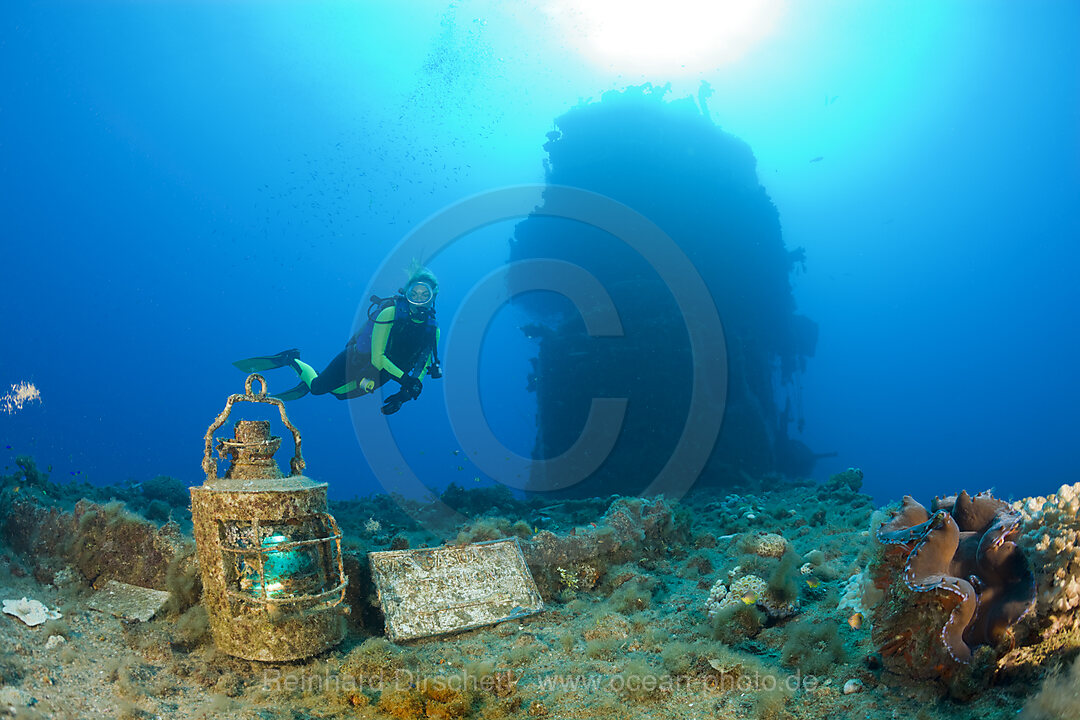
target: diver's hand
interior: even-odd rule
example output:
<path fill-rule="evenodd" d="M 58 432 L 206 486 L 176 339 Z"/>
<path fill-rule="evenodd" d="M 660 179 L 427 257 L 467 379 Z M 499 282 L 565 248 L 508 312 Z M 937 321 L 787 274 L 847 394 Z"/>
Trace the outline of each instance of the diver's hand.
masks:
<path fill-rule="evenodd" d="M 400 381 L 402 388 L 401 392 L 405 394 L 411 399 L 418 397 L 422 390 L 422 383 L 418 379 L 406 374 L 401 376 Z"/>
<path fill-rule="evenodd" d="M 403 390 L 386 398 L 381 410 L 384 415 L 388 415 L 396 413 L 404 402 L 409 399 Z"/>

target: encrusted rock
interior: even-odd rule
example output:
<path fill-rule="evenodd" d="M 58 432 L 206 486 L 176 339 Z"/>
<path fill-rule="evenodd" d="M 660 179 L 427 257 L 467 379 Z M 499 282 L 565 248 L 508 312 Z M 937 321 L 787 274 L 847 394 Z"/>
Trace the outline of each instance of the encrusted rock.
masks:
<path fill-rule="evenodd" d="M 81 499 L 70 512 L 32 500 L 20 500 L 0 509 L 0 518 L 8 545 L 32 561 L 41 562 L 50 557 L 69 561 L 73 570 L 90 582 L 102 582 L 109 579 L 162 590 L 167 588 L 166 578 L 170 564 L 194 553 L 192 541 L 185 537 L 176 523 L 171 521 L 160 527 L 124 510 L 120 503 L 102 505 Z M 66 573 L 58 573 L 55 583 L 70 583 L 74 578 Z"/>
<path fill-rule="evenodd" d="M 582 636 L 586 641 L 600 639 L 608 639 L 625 640 L 630 637 L 631 631 L 630 623 L 624 616 L 619 614 L 609 613 L 597 619 L 593 627 L 584 631 Z"/>
<path fill-rule="evenodd" d="M 609 567 L 645 557 L 662 557 L 672 544 L 683 541 L 688 537 L 688 520 L 677 514 L 673 507 L 662 498 L 643 499 L 621 498 L 612 503 L 602 520 L 595 526 L 577 529 L 571 534 L 556 534 L 544 529 L 522 543 L 522 549 L 542 595 L 549 598 L 575 581 L 579 590 L 587 590 L 597 585 Z"/>

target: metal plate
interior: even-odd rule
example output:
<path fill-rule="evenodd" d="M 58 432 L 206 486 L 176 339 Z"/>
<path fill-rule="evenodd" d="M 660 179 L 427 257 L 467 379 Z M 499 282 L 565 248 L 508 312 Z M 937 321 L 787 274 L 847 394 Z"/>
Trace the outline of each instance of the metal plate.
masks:
<path fill-rule="evenodd" d="M 156 590 L 128 584 L 110 579 L 96 594 L 91 597 L 88 606 L 92 609 L 109 613 L 118 617 L 145 622 L 149 620 L 163 607 L 169 598 L 169 592 Z"/>
<path fill-rule="evenodd" d="M 458 546 L 369 553 L 370 565 L 385 618 L 386 636 L 394 642 L 457 632 L 537 613 L 543 610 L 542 601 L 517 538 Z"/>

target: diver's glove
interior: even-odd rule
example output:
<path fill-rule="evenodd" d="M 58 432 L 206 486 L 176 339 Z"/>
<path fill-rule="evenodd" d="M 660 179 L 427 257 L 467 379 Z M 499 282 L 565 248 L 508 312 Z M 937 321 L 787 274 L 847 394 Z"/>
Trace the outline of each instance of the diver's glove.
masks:
<path fill-rule="evenodd" d="M 380 411 L 385 415 L 395 414 L 404 402 L 410 399 L 404 389 L 387 397 Z"/>
<path fill-rule="evenodd" d="M 408 399 L 414 399 L 419 396 L 422 390 L 422 384 L 420 380 L 404 373 L 399 381 L 401 385 L 402 389 L 399 394 L 405 394 Z"/>
<path fill-rule="evenodd" d="M 441 369 L 441 365 L 437 363 L 433 363 L 429 369 L 429 376 L 434 379 L 438 379 L 442 377 L 443 374 Z"/>
<path fill-rule="evenodd" d="M 396 413 L 404 402 L 414 399 L 419 396 L 422 389 L 422 383 L 418 379 L 404 373 L 399 380 L 401 386 L 401 390 L 387 397 L 380 411 L 386 415 Z"/>

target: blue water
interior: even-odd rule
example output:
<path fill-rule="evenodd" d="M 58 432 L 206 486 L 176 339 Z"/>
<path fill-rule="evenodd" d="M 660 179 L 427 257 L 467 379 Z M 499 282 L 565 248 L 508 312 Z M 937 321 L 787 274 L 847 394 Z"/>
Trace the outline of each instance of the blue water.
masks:
<path fill-rule="evenodd" d="M 610 90 L 648 82 L 671 85 L 668 98 L 696 97 L 705 80 L 713 90 L 706 109 L 715 124 L 745 141 L 757 157 L 759 179 L 778 208 L 787 247 L 806 247 L 806 272 L 791 276 L 798 309 L 821 326 L 817 353 L 799 377 L 806 429 L 797 437 L 819 452 L 838 452 L 817 464 L 815 477 L 858 465 L 876 499 L 990 488 L 1005 496 L 1046 493 L 1080 478 L 1074 438 L 1080 390 L 1072 364 L 1078 355 L 1080 198 L 1080 6 L 1073 2 L 780 3 L 775 23 L 745 55 L 703 68 L 630 62 L 645 51 L 597 63 L 540 4 L 308 2 L 9 2 L 0 7 L 0 227 L 3 240 L 0 389 L 28 380 L 42 398 L 0 418 L 1 465 L 29 453 L 58 480 L 73 478 L 100 484 L 168 475 L 199 483 L 203 432 L 243 380 L 230 361 L 296 347 L 319 369 L 340 350 L 367 304 L 368 285 L 398 242 L 427 218 L 477 193 L 544 180 L 544 144 L 557 116 Z M 534 399 L 524 388 L 535 344 L 520 333 L 521 311 L 504 307 L 488 329 L 482 349 L 480 386 L 489 422 L 508 449 L 528 455 L 536 428 Z M 383 489 L 360 446 L 347 403 L 310 395 L 287 408 L 303 435 L 309 475 L 329 482 L 337 498 Z M 426 486 L 492 482 L 458 452 L 439 381 L 428 381 L 422 396 L 389 421 L 403 458 Z M 506 262 L 514 221 L 504 221 L 473 232 L 431 262 L 442 283 L 438 314 L 447 329 L 471 287 Z M 266 374 L 274 392 L 296 382 L 288 370 Z"/>

